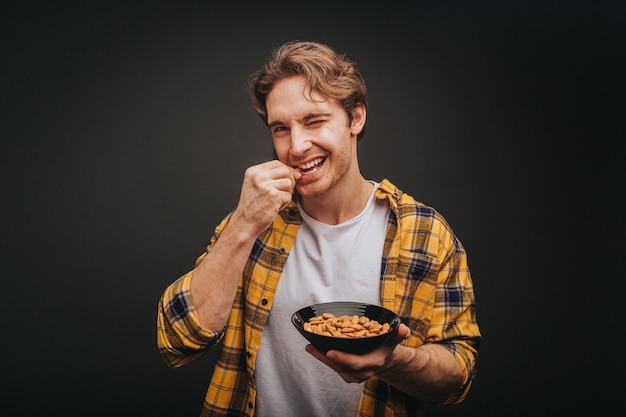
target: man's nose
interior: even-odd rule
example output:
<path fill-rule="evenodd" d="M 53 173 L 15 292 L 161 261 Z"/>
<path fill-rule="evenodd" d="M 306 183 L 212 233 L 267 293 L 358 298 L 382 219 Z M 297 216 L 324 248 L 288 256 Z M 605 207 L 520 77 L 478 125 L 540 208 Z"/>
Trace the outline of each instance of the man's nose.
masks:
<path fill-rule="evenodd" d="M 295 155 L 301 155 L 311 148 L 311 144 L 309 136 L 305 130 L 300 128 L 291 128 L 291 153 Z"/>

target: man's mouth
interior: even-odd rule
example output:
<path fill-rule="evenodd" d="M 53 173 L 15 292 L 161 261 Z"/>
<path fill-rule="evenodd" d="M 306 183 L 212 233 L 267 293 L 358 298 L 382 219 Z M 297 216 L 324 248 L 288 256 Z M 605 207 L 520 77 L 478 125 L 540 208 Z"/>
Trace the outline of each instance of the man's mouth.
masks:
<path fill-rule="evenodd" d="M 325 160 L 326 159 L 325 157 L 321 157 L 310 161 L 302 165 L 298 166 L 295 167 L 300 170 L 303 175 L 309 174 L 314 172 L 318 170 Z"/>

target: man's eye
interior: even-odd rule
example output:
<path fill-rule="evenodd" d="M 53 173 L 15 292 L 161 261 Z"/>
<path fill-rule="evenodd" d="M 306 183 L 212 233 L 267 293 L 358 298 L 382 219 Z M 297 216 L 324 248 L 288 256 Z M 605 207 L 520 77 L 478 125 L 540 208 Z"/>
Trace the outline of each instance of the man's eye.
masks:
<path fill-rule="evenodd" d="M 309 122 L 309 126 L 316 126 L 321 124 L 326 120 L 320 119 L 316 120 L 313 120 Z"/>
<path fill-rule="evenodd" d="M 278 133 L 286 130 L 286 127 L 282 126 L 278 126 L 273 128 L 273 133 Z"/>

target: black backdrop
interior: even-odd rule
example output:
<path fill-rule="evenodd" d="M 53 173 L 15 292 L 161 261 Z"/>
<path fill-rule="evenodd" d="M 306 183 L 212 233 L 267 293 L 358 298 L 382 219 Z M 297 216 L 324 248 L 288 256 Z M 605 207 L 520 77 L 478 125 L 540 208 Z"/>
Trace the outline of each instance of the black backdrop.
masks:
<path fill-rule="evenodd" d="M 618 199 L 623 194 L 624 108 L 618 81 L 623 77 L 625 8 L 623 2 L 416 2 L 317 2 L 295 6 L 290 2 L 176 2 L 146 3 L 26 3 L 3 12 L 2 71 L 2 353 L 3 407 L 15 406 L 11 416 L 197 416 L 215 359 L 213 353 L 178 371 L 167 368 L 157 352 L 155 340 L 156 303 L 165 286 L 191 268 L 219 220 L 235 205 L 245 167 L 271 158 L 271 139 L 249 104 L 245 81 L 277 45 L 294 38 L 324 41 L 358 62 L 367 80 L 370 94 L 368 133 L 359 146 L 363 174 L 371 179 L 389 178 L 401 188 L 442 212 L 468 250 L 484 337 L 477 380 L 465 403 L 447 408 L 428 407 L 431 416 L 616 416 L 618 389 L 624 389 L 623 300 L 620 233 L 624 231 Z"/>

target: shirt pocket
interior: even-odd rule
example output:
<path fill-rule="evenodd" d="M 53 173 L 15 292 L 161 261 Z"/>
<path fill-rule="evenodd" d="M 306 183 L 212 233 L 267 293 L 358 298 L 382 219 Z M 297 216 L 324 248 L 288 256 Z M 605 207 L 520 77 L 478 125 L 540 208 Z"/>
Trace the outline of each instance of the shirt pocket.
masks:
<path fill-rule="evenodd" d="M 404 323 L 411 329 L 413 336 L 420 339 L 420 344 L 424 340 L 430 326 L 433 309 L 435 304 L 438 274 L 440 269 L 440 263 L 437 258 L 425 253 L 408 250 L 399 250 L 398 261 L 396 272 L 396 312 Z"/>

